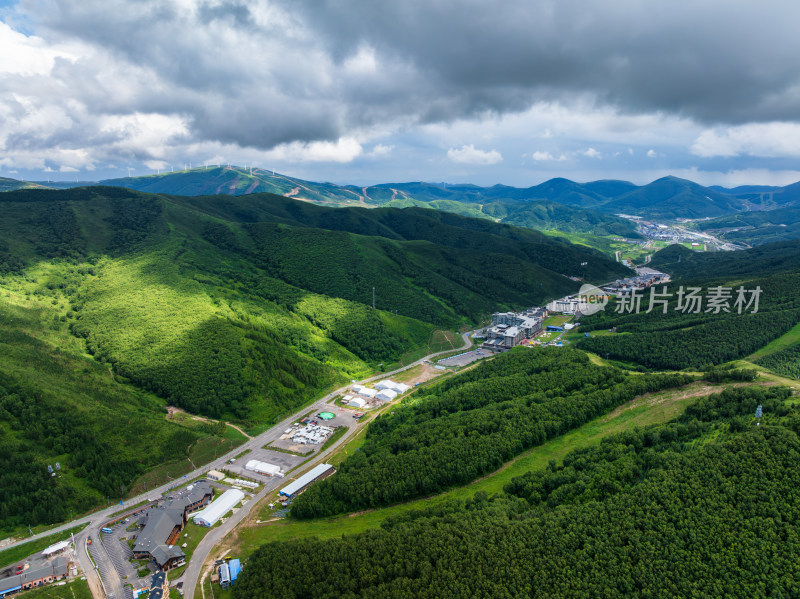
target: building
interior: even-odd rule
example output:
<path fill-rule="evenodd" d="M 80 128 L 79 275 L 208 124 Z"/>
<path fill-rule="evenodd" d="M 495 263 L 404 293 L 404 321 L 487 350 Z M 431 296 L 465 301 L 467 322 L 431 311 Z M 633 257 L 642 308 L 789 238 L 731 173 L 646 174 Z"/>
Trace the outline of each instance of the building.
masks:
<path fill-rule="evenodd" d="M 486 340 L 481 347 L 497 351 L 505 351 L 538 334 L 542 329 L 542 317 L 536 309 L 523 313 L 508 312 L 504 313 L 494 313 L 492 317 L 492 326 L 486 329 Z"/>
<path fill-rule="evenodd" d="M 219 566 L 219 581 L 220 585 L 223 589 L 227 589 L 230 586 L 231 582 L 228 563 L 224 563 Z"/>
<path fill-rule="evenodd" d="M 188 520 L 189 514 L 196 511 L 206 505 L 213 496 L 213 492 L 208 483 L 201 482 L 194 485 L 189 489 L 186 496 L 166 502 L 163 506 L 151 510 L 145 519 L 140 519 L 140 525 L 144 526 L 142 530 L 138 535 L 133 550 L 134 558 L 139 559 L 152 559 L 163 571 L 182 565 L 185 561 L 185 556 L 180 548 L 174 546 L 179 535 Z"/>
<path fill-rule="evenodd" d="M 260 474 L 270 476 L 279 476 L 282 474 L 279 466 L 256 460 L 253 459 L 247 462 L 244 469 Z"/>
<path fill-rule="evenodd" d="M 20 573 L 4 578 L 0 580 L 0 597 L 4 597 L 10 594 L 44 585 L 66 577 L 68 568 L 68 561 L 66 557 L 59 556 L 47 563 L 32 567 Z"/>
<path fill-rule="evenodd" d="M 334 467 L 328 464 L 320 464 L 288 485 L 280 491 L 280 495 L 290 498 L 301 493 L 312 483 L 325 478 L 337 472 Z"/>
<path fill-rule="evenodd" d="M 398 396 L 397 392 L 391 389 L 385 389 L 376 394 L 376 399 L 383 401 L 392 401 Z"/>
<path fill-rule="evenodd" d="M 224 479 L 226 475 L 221 472 L 214 470 L 212 470 L 207 473 L 207 478 L 214 481 L 219 481 Z"/>
<path fill-rule="evenodd" d="M 229 489 L 204 509 L 193 517 L 194 523 L 201 526 L 211 527 L 238 504 L 246 496 L 243 492 L 237 489 Z"/>
<path fill-rule="evenodd" d="M 559 299 L 549 303 L 546 307 L 549 312 L 573 315 L 578 311 L 579 305 L 579 299 L 575 297 L 564 297 L 566 298 Z"/>
<path fill-rule="evenodd" d="M 366 400 L 359 398 L 353 398 L 348 401 L 348 406 L 360 409 L 364 408 L 366 404 Z"/>

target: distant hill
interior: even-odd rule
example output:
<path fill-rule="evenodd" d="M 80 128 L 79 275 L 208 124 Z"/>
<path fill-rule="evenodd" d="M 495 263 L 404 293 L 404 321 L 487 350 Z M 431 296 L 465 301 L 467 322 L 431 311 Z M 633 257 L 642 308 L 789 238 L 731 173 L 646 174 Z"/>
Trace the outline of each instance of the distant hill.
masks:
<path fill-rule="evenodd" d="M 728 215 L 709 220 L 700 221 L 694 224 L 700 230 L 708 232 L 726 241 L 745 243 L 749 245 L 758 245 L 800 238 L 800 205 L 791 205 L 787 207 L 781 207 L 771 210 L 751 211 Z"/>
<path fill-rule="evenodd" d="M 690 181 L 670 176 L 659 179 L 649 184 L 630 191 L 603 204 L 601 209 L 613 212 L 647 216 L 652 219 L 694 218 L 714 217 L 733 213 L 742 210 L 742 202 L 733 197 L 719 193 Z"/>
<path fill-rule="evenodd" d="M 36 183 L 1 177 L 0 178 L 0 192 L 15 191 L 19 189 L 44 188 L 44 187 Z"/>
<path fill-rule="evenodd" d="M 711 219 L 751 211 L 764 211 L 800 205 L 800 182 L 783 187 L 765 186 L 705 187 L 691 181 L 674 177 L 664 177 L 641 187 L 627 181 L 607 180 L 579 183 L 559 177 L 526 188 L 498 185 L 483 187 L 475 185 L 420 182 L 388 183 L 364 187 L 308 181 L 258 168 L 224 167 L 213 166 L 152 175 L 105 180 L 97 184 L 134 189 L 147 192 L 189 196 L 223 194 L 236 196 L 267 192 L 328 206 L 357 206 L 426 207 L 544 230 L 550 228 L 566 232 L 605 235 L 601 231 L 615 230 L 617 234 L 634 237 L 633 228 L 624 229 L 618 220 L 604 221 L 596 213 L 637 215 L 660 220 L 689 219 Z M 543 202 L 560 204 L 579 210 L 593 210 L 590 214 L 562 211 L 560 218 L 523 218 L 514 207 L 537 203 L 541 205 L 533 211 L 542 214 Z M 85 185 L 59 181 L 46 186 L 64 188 Z M 25 185 L 22 181 L 7 185 L 8 190 Z"/>

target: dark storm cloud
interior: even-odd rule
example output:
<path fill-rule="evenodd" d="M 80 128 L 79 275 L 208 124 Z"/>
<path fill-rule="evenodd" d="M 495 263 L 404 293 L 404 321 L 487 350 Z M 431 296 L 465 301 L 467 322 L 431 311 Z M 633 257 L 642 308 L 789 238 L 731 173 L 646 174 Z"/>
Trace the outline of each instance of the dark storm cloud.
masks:
<path fill-rule="evenodd" d="M 800 114 L 800 36 L 796 35 L 800 6 L 795 2 L 647 2 L 624 0 L 609 2 L 579 2 L 572 0 L 512 2 L 373 2 L 366 0 L 348 3 L 348 8 L 330 0 L 307 0 L 300 3 L 305 21 L 324 38 L 332 55 L 340 59 L 366 41 L 387 56 L 409 61 L 422 73 L 438 80 L 445 95 L 489 96 L 498 111 L 518 108 L 518 94 L 508 94 L 508 88 L 527 90 L 529 99 L 548 93 L 559 95 L 585 91 L 624 109 L 681 113 L 707 122 L 741 122 L 755 120 L 796 119 Z M 464 108 L 474 103 L 460 102 Z"/>
<path fill-rule="evenodd" d="M 519 112 L 542 100 L 569 104 L 577 96 L 624 112 L 661 112 L 690 118 L 707 125 L 800 119 L 800 37 L 796 33 L 800 5 L 785 1 L 771 2 L 766 10 L 749 1 L 675 1 L 671 2 L 543 0 L 498 1 L 296 0 L 279 1 L 183 0 L 22 0 L 22 9 L 47 41 L 80 41 L 96 48 L 98 54 L 58 66 L 53 75 L 90 114 L 152 112 L 184 117 L 196 141 L 215 141 L 265 149 L 289 141 L 333 140 L 359 129 L 452 121 L 484 114 Z"/>

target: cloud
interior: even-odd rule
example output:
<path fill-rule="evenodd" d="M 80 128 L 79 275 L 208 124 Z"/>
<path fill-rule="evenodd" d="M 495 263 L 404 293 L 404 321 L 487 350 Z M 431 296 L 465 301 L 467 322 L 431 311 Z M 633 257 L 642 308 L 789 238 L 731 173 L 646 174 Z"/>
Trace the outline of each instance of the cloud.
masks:
<path fill-rule="evenodd" d="M 391 145 L 377 144 L 368 152 L 367 156 L 372 157 L 384 157 L 390 155 L 395 146 Z"/>
<path fill-rule="evenodd" d="M 452 162 L 475 165 L 491 165 L 499 163 L 503 160 L 502 155 L 494 149 L 486 151 L 475 148 L 473 144 L 463 145 L 460 149 L 450 148 L 447 153 L 447 156 Z"/>
<path fill-rule="evenodd" d="M 646 156 L 649 158 L 654 158 L 658 156 L 658 154 L 655 150 L 651 149 L 650 149 L 646 152 Z"/>
<path fill-rule="evenodd" d="M 281 145 L 264 154 L 266 158 L 291 162 L 328 162 L 345 163 L 350 162 L 362 154 L 363 149 L 360 143 L 352 138 L 341 138 L 334 143 L 325 141 L 306 143 L 296 142 Z"/>
<path fill-rule="evenodd" d="M 90 0 L 66 2 L 19 0 L 19 5 L 0 14 L 0 54 L 15 57 L 0 64 L 0 164 L 10 168 L 100 168 L 115 164 L 166 164 L 224 156 L 233 161 L 317 165 L 351 165 L 353 174 L 368 157 L 408 155 L 403 172 L 440 181 L 442 147 L 453 163 L 495 165 L 498 177 L 512 167 L 501 158 L 529 152 L 531 138 L 553 140 L 549 160 L 534 160 L 567 171 L 589 147 L 600 166 L 628 158 L 628 169 L 645 168 L 647 148 L 672 160 L 681 153 L 680 169 L 702 159 L 731 159 L 741 156 L 792 158 L 799 155 L 796 130 L 800 117 L 800 36 L 795 35 L 800 6 L 792 0 L 775 0 L 768 10 L 746 0 L 677 1 L 652 5 L 633 0 L 586 4 L 545 0 L 406 2 L 399 1 L 338 3 L 331 0 Z M 462 145 L 466 139 L 494 149 L 485 151 Z M 722 170 L 743 166 L 727 163 Z"/>
<path fill-rule="evenodd" d="M 591 147 L 589 147 L 589 148 L 581 152 L 581 154 L 589 158 L 600 158 L 602 157 L 602 153 Z"/>
<path fill-rule="evenodd" d="M 695 155 L 703 157 L 728 157 L 744 155 L 764 157 L 788 157 L 793 158 L 800 157 L 800 124 L 788 122 L 773 122 L 771 123 L 757 123 L 722 129 L 709 129 L 702 132 L 691 146 L 691 150 Z"/>
<path fill-rule="evenodd" d="M 550 152 L 546 151 L 534 151 L 531 157 L 534 161 L 547 161 L 554 160 L 553 156 Z"/>

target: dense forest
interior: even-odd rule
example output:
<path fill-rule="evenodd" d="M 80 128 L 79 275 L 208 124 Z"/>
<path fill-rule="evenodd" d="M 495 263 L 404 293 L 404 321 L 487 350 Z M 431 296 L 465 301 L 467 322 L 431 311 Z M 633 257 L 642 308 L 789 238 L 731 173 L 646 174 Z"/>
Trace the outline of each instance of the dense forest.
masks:
<path fill-rule="evenodd" d="M 781 375 L 796 379 L 800 378 L 800 344 L 795 344 L 760 358 L 754 362 Z"/>
<path fill-rule="evenodd" d="M 502 495 L 476 494 L 472 499 L 441 504 L 429 509 L 405 512 L 384 522 L 381 529 L 327 541 L 313 539 L 265 544 L 252 555 L 233 589 L 236 599 L 283 597 L 353 598 L 434 597 L 731 597 L 792 597 L 800 594 L 800 565 L 795 558 L 800 548 L 800 504 L 796 499 L 800 473 L 796 465 L 800 455 L 800 416 L 784 402 L 790 394 L 785 388 L 751 388 L 729 390 L 699 401 L 673 422 L 609 436 L 598 446 L 570 453 L 563 462 L 513 480 Z M 762 405 L 764 416 L 757 427 L 754 416 L 757 405 Z"/>
<path fill-rule="evenodd" d="M 539 351 L 514 350 L 459 376 L 420 391 L 412 397 L 413 401 L 370 423 L 365 444 L 343 462 L 337 475 L 314 485 L 292 503 L 291 515 L 298 518 L 311 518 L 384 505 L 437 492 L 454 485 L 463 484 L 497 468 L 522 451 L 560 435 L 641 394 L 683 384 L 692 379 L 683 375 L 630 376 L 617 369 L 593 365 L 582 351 L 547 348 Z"/>
<path fill-rule="evenodd" d="M 747 356 L 788 331 L 800 321 L 800 301 L 795 292 L 800 287 L 800 274 L 792 273 L 733 282 L 717 279 L 698 279 L 673 282 L 666 288 L 672 295 L 664 313 L 664 305 L 654 304 L 654 309 L 648 313 L 650 292 L 643 293 L 640 313 L 618 313 L 618 303 L 613 302 L 602 312 L 582 319 L 581 330 L 585 332 L 610 330 L 615 327 L 615 332 L 607 335 L 593 335 L 580 341 L 579 347 L 606 357 L 641 364 L 652 369 L 667 369 L 702 368 L 709 364 L 718 364 Z M 697 311 L 678 309 L 677 289 L 681 286 L 700 288 L 700 296 L 708 296 L 708 290 L 721 285 L 729 286 L 731 298 L 729 311 L 709 309 L 706 303 Z M 757 313 L 753 313 L 754 305 L 740 314 L 734 306 L 736 290 L 740 286 L 748 290 L 761 289 Z M 663 286 L 656 286 L 650 290 L 661 293 Z"/>

